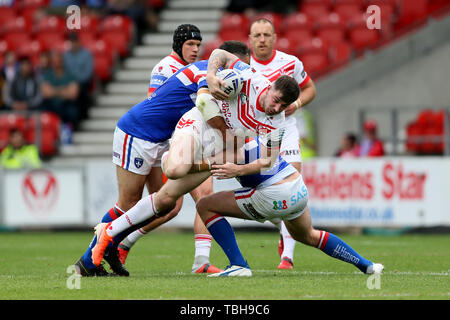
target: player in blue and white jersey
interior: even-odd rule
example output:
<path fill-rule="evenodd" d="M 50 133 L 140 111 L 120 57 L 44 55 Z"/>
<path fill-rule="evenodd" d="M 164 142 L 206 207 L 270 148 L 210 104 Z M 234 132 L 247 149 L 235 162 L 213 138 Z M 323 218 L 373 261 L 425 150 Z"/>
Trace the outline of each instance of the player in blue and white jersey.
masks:
<path fill-rule="evenodd" d="M 181 116 L 195 106 L 197 91 L 208 86 L 205 79 L 208 61 L 207 60 L 196 62 L 181 69 L 171 77 L 154 92 L 149 99 L 144 100 L 133 107 L 119 120 L 114 134 L 113 149 L 113 162 L 116 166 L 116 172 L 118 181 L 119 195 L 116 205 L 103 217 L 102 222 L 110 222 L 120 217 L 141 200 L 143 189 L 152 168 L 160 168 L 162 155 L 169 147 L 169 140 Z M 92 250 L 98 241 L 95 236 L 86 252 L 76 263 L 77 270 L 82 276 L 105 275 L 101 265 L 95 265 L 92 260 Z M 105 259 L 111 266 L 115 273 L 126 276 L 130 275 L 116 256 L 117 251 L 113 246 L 114 250 L 106 250 Z M 115 247 L 130 233 L 146 225 L 158 217 L 154 216 L 150 219 L 143 220 L 136 224 L 132 224 L 124 233 L 118 234 L 114 241 Z M 175 207 L 163 219 L 169 219 L 178 213 L 179 208 Z M 235 54 L 240 55 L 240 50 Z"/>
<path fill-rule="evenodd" d="M 195 25 L 189 24 L 181 24 L 175 30 L 173 36 L 172 49 L 171 53 L 156 64 L 151 73 L 148 91 L 148 99 L 154 92 L 158 88 L 180 69 L 196 61 L 198 56 L 202 38 L 201 32 Z M 192 267 L 192 273 L 209 273 L 221 271 L 209 262 L 212 238 L 196 212 L 193 223 L 194 237 L 194 261 Z M 120 262 L 124 265 L 131 249 L 140 238 L 172 219 L 182 206 L 183 200 L 182 196 L 177 202 L 177 207 L 171 212 L 173 213 L 157 219 L 129 234 L 118 246 L 119 258 Z M 146 185 L 149 194 L 156 192 L 161 188 L 166 179 L 159 167 L 153 167 L 148 176 Z M 190 192 L 192 199 L 196 202 L 202 197 L 213 193 L 213 182 L 212 177 Z"/>
<path fill-rule="evenodd" d="M 307 206 L 308 192 L 301 175 L 294 167 L 279 156 L 276 162 L 269 170 L 260 171 L 262 167 L 260 154 L 264 152 L 264 146 L 257 138 L 250 141 L 244 146 L 245 154 L 245 161 L 243 165 L 228 163 L 221 165 L 213 165 L 211 171 L 215 177 L 221 179 L 236 178 L 243 187 L 235 190 L 219 192 L 201 199 L 197 204 L 197 209 L 206 226 L 216 241 L 222 248 L 229 260 L 229 266 L 222 272 L 209 275 L 210 277 L 233 276 L 251 276 L 252 272 L 238 246 L 233 229 L 224 216 L 245 219 L 255 220 L 259 222 L 278 220 L 283 220 L 294 239 L 308 245 L 318 248 L 330 256 L 355 265 L 359 270 L 366 274 L 381 273 L 385 267 L 381 264 L 373 262 L 364 258 L 338 237 L 332 233 L 314 229 L 311 224 L 310 214 Z"/>

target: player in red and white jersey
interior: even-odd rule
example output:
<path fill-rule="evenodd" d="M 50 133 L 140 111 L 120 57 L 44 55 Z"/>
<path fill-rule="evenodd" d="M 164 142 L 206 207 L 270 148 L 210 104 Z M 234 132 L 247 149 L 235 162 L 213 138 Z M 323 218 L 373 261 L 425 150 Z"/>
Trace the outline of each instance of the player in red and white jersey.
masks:
<path fill-rule="evenodd" d="M 199 54 L 202 38 L 200 30 L 194 25 L 190 24 L 183 24 L 178 26 L 174 32 L 173 37 L 172 49 L 171 53 L 160 61 L 152 70 L 147 96 L 149 99 L 154 92 L 174 74 L 180 69 L 197 60 Z M 203 223 L 196 213 L 194 222 L 195 244 L 194 262 L 192 268 L 192 272 L 205 273 L 219 272 L 220 270 L 209 262 L 210 251 L 212 239 Z M 182 204 L 182 198 L 180 198 L 175 209 L 169 214 L 161 218 L 156 219 L 147 225 L 135 231 L 129 235 L 120 243 L 118 249 L 120 259 L 123 265 L 131 248 L 140 238 L 156 228 L 172 219 L 180 209 Z M 150 194 L 157 191 L 162 185 L 160 168 L 152 168 L 147 184 L 147 189 Z M 201 185 L 190 192 L 195 202 L 202 197 L 213 193 L 212 177 Z"/>
<path fill-rule="evenodd" d="M 253 22 L 250 28 L 249 40 L 252 51 L 251 66 L 263 74 L 272 82 L 282 75 L 289 75 L 296 79 L 301 89 L 300 97 L 285 110 L 286 120 L 286 132 L 282 143 L 280 152 L 285 160 L 292 165 L 300 172 L 301 166 L 300 138 L 296 119 L 293 114 L 298 109 L 306 105 L 314 99 L 316 92 L 314 82 L 306 72 L 302 62 L 296 57 L 274 49 L 276 38 L 276 34 L 274 26 L 269 20 L 262 18 Z M 293 266 L 293 258 L 295 245 L 295 241 L 290 235 L 283 222 L 279 225 L 280 231 L 279 253 L 281 258 L 279 269 L 291 269 Z"/>
<path fill-rule="evenodd" d="M 162 85 L 165 81 L 180 69 L 185 66 L 196 61 L 199 55 L 202 37 L 200 31 L 196 26 L 187 24 L 179 25 L 174 33 L 173 38 L 172 50 L 170 54 L 157 63 L 152 70 L 149 85 L 147 96 L 149 98 L 158 87 Z"/>

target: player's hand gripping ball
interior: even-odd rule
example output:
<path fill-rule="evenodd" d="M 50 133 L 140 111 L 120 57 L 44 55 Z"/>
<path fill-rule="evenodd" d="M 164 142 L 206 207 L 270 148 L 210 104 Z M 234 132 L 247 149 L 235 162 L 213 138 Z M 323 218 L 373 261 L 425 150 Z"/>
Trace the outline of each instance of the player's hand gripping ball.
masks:
<path fill-rule="evenodd" d="M 244 80 L 239 71 L 234 69 L 223 69 L 225 70 L 218 71 L 215 75 L 225 82 L 225 86 L 220 86 L 220 89 L 224 91 L 225 93 L 229 95 L 229 100 L 231 100 L 237 97 L 241 91 L 241 90 L 243 86 Z"/>

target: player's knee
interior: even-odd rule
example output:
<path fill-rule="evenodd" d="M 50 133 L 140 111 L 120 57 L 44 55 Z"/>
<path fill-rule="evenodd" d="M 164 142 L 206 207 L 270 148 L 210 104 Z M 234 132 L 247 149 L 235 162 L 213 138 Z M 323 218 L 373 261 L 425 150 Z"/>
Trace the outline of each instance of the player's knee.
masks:
<path fill-rule="evenodd" d="M 199 215 L 202 219 L 209 210 L 209 204 L 207 199 L 206 198 L 202 198 L 198 200 L 196 204 L 196 208 Z"/>
<path fill-rule="evenodd" d="M 179 164 L 170 164 L 164 169 L 164 173 L 168 179 L 174 180 L 179 179 L 185 176 L 188 172 L 189 171 L 187 167 Z"/>

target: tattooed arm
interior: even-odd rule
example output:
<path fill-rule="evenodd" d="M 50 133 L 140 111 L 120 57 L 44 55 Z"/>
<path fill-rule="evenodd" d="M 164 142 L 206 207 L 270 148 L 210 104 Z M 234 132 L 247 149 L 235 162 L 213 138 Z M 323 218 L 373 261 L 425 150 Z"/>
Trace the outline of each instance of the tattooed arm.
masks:
<path fill-rule="evenodd" d="M 230 97 L 220 89 L 220 84 L 224 85 L 223 81 L 216 76 L 217 71 L 221 68 L 225 69 L 230 68 L 235 61 L 239 59 L 238 57 L 226 51 L 219 49 L 215 49 L 211 54 L 208 61 L 208 64 L 206 80 L 208 84 L 208 87 L 213 97 L 219 100 L 226 100 Z"/>

